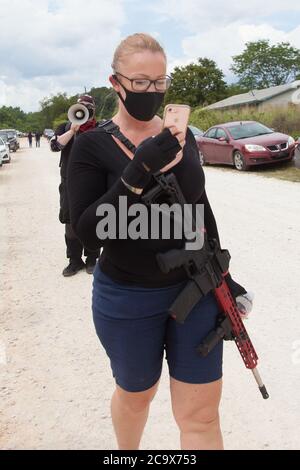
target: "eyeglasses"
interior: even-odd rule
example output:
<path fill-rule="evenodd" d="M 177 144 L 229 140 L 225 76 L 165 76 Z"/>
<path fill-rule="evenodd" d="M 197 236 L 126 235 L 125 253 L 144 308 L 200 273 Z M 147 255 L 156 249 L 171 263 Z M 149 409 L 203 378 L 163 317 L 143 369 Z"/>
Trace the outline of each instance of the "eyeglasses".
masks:
<path fill-rule="evenodd" d="M 119 81 L 117 75 L 119 75 L 124 78 L 125 78 L 131 82 L 131 83 L 132 90 L 139 92 L 143 92 L 147 91 L 150 87 L 152 83 L 154 84 L 156 91 L 160 92 L 164 92 L 170 87 L 172 78 L 167 75 L 154 80 L 140 78 L 136 78 L 132 79 L 121 74 L 121 73 L 117 72 L 112 76 L 118 81 Z"/>

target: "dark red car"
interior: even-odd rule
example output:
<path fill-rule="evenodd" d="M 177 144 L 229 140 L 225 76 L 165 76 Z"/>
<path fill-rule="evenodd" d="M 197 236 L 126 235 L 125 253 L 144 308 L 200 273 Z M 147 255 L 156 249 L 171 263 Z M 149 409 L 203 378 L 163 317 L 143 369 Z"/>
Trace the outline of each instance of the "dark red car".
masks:
<path fill-rule="evenodd" d="M 237 170 L 247 170 L 250 166 L 285 161 L 289 161 L 293 159 L 295 150 L 295 141 L 291 136 L 277 132 L 255 121 L 242 121 L 240 122 L 231 122 L 214 126 L 209 129 L 202 137 L 196 137 L 201 163 L 222 164 L 234 165 Z"/>

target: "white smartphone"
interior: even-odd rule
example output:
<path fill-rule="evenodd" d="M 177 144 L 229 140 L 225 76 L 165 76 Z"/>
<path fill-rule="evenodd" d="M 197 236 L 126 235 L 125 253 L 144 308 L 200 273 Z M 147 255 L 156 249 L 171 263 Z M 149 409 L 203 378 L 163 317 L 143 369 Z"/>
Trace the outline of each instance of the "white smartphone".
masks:
<path fill-rule="evenodd" d="M 166 127 L 177 126 L 178 131 L 182 132 L 186 134 L 188 124 L 191 110 L 190 106 L 186 105 L 176 104 L 167 104 L 164 110 L 163 121 L 162 129 Z"/>

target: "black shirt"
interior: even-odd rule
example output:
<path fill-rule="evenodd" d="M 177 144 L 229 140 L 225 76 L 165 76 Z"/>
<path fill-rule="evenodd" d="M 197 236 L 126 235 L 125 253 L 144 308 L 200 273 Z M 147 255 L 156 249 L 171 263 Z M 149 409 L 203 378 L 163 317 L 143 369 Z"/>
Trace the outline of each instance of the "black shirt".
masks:
<path fill-rule="evenodd" d="M 74 137 L 72 137 L 68 143 L 62 150 L 58 147 L 57 148 L 53 147 L 52 148 L 53 151 L 61 151 L 60 164 L 59 162 L 61 177 L 66 179 L 67 175 L 67 170 L 69 158 L 72 147 L 74 141 Z M 71 123 L 69 122 L 65 122 L 58 126 L 58 127 L 55 132 L 55 136 L 61 136 L 71 128 Z"/>
<path fill-rule="evenodd" d="M 182 240 L 146 240 L 142 239 L 134 240 L 129 239 L 123 240 L 116 239 L 100 240 L 96 233 L 96 227 L 101 217 L 96 215 L 97 208 L 100 204 L 107 203 L 113 204 L 118 214 L 119 196 L 127 196 L 127 205 L 141 202 L 141 197 L 127 189 L 120 178 L 125 167 L 131 161 L 128 157 L 109 134 L 105 133 L 101 128 L 96 128 L 77 137 L 73 145 L 68 168 L 68 187 L 71 223 L 75 232 L 84 245 L 93 250 L 103 246 L 103 251 L 99 261 L 102 271 L 114 280 L 122 283 L 138 285 L 148 287 L 161 287 L 178 283 L 186 279 L 186 274 L 183 268 L 176 269 L 167 274 L 161 272 L 156 261 L 156 254 L 175 248 L 182 248 Z M 198 149 L 192 132 L 188 129 L 182 160 L 171 170 L 177 178 L 187 203 L 204 204 L 204 221 L 208 236 L 219 239 L 215 219 L 205 192 L 205 176 L 199 161 Z M 154 180 L 145 188 L 146 192 L 151 185 L 155 184 Z"/>

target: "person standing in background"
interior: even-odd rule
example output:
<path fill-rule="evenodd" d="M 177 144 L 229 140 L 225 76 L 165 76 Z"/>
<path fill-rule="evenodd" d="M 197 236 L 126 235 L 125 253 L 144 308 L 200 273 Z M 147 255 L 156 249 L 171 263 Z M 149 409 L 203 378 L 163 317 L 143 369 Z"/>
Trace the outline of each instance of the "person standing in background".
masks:
<path fill-rule="evenodd" d="M 66 122 L 62 124 L 56 129 L 54 137 L 50 140 L 50 147 L 53 152 L 61 152 L 60 164 L 61 182 L 59 187 L 60 199 L 60 206 L 59 219 L 61 223 L 65 224 L 65 241 L 67 249 L 67 258 L 69 258 L 69 265 L 64 269 L 62 273 L 64 277 L 69 277 L 74 275 L 85 268 L 88 274 L 92 274 L 99 254 L 99 249 L 95 250 L 84 248 L 81 242 L 75 234 L 70 224 L 69 203 L 67 192 L 67 173 L 69 158 L 73 144 L 78 134 L 94 129 L 97 125 L 95 117 L 96 107 L 94 99 L 88 95 L 81 95 L 77 102 L 87 107 L 90 115 L 88 121 L 84 124 L 80 126 L 70 122 Z M 82 259 L 83 250 L 86 257 L 85 264 Z"/>
<path fill-rule="evenodd" d="M 32 147 L 32 143 L 33 135 L 31 132 L 31 130 L 28 134 L 28 140 L 30 149 Z"/>
<path fill-rule="evenodd" d="M 40 147 L 40 141 L 41 135 L 39 131 L 38 131 L 35 133 L 36 147 Z"/>

